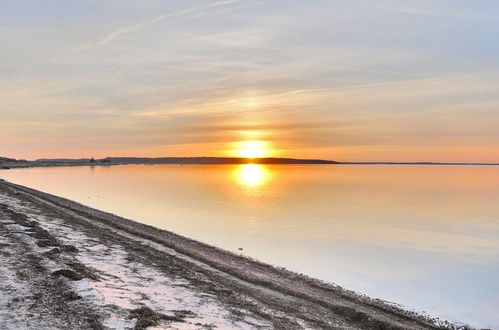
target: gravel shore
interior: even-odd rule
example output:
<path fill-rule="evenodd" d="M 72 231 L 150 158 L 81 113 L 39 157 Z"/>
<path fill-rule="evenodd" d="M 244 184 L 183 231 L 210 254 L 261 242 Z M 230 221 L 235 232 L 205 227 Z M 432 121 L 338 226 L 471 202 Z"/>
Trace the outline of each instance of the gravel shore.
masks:
<path fill-rule="evenodd" d="M 253 260 L 153 227 L 84 206 L 68 200 L 1 180 L 0 186 L 0 328 L 9 329 L 266 329 L 453 329 L 453 325 L 437 319 L 431 319 L 317 280 Z"/>

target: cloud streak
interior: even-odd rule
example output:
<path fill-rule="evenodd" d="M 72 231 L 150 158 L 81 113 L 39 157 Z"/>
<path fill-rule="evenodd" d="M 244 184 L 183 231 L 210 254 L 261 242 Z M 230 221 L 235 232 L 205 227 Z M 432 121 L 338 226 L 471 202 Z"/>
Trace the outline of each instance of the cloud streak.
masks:
<path fill-rule="evenodd" d="M 113 31 L 109 33 L 105 36 L 92 42 L 82 45 L 76 48 L 77 51 L 105 45 L 123 35 L 139 31 L 153 24 L 169 18 L 181 17 L 184 15 L 193 13 L 200 10 L 211 8 L 224 6 L 239 3 L 244 0 L 221 0 L 208 4 L 194 7 L 161 15 L 152 19 Z M 213 12 L 213 14 L 249 7 L 253 5 L 244 5 L 231 8 L 225 8 L 225 9 Z M 211 14 L 212 13 L 199 13 L 195 15 L 187 18 L 189 18 Z"/>

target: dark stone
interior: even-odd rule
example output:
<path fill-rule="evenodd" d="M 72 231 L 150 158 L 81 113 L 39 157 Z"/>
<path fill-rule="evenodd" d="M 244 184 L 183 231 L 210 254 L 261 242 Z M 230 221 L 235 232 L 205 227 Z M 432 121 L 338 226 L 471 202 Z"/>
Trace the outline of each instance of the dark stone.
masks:
<path fill-rule="evenodd" d="M 78 253 L 79 252 L 78 248 L 74 247 L 76 246 L 70 245 L 63 245 L 61 246 L 60 247 L 61 251 L 66 252 L 74 253 Z"/>
<path fill-rule="evenodd" d="M 67 278 L 73 281 L 82 280 L 83 278 L 84 277 L 72 270 L 66 269 L 63 269 L 55 271 L 50 275 L 55 276 L 62 276 Z"/>

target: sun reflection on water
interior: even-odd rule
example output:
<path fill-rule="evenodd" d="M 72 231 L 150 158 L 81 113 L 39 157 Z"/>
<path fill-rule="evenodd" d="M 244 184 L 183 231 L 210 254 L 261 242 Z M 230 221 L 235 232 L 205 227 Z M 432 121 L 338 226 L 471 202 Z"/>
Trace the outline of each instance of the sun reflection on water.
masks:
<path fill-rule="evenodd" d="M 235 177 L 238 182 L 243 185 L 250 188 L 257 187 L 262 185 L 268 181 L 270 175 L 268 169 L 264 165 L 258 164 L 245 164 L 239 166 L 235 172 Z"/>

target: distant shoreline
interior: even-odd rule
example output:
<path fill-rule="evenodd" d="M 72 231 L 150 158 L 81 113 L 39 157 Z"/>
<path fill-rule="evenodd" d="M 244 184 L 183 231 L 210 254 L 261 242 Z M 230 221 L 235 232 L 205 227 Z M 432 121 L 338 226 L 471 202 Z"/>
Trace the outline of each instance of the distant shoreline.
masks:
<path fill-rule="evenodd" d="M 338 164 L 345 165 L 423 165 L 458 166 L 499 166 L 499 163 L 465 163 L 440 162 L 341 162 Z"/>
<path fill-rule="evenodd" d="M 330 160 L 314 159 L 276 158 L 255 158 L 251 159 L 247 158 L 227 157 L 166 157 L 156 158 L 134 157 L 110 157 L 99 159 L 88 158 L 78 159 L 40 159 L 31 161 L 0 157 L 0 169 L 39 167 L 80 166 L 102 166 L 125 165 L 141 165 L 164 164 L 191 165 L 221 165 L 225 164 L 230 165 L 251 164 L 274 165 L 374 165 L 432 165 L 455 166 L 499 166 L 499 163 L 451 162 L 347 162 L 343 162 Z"/>

